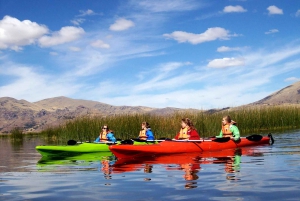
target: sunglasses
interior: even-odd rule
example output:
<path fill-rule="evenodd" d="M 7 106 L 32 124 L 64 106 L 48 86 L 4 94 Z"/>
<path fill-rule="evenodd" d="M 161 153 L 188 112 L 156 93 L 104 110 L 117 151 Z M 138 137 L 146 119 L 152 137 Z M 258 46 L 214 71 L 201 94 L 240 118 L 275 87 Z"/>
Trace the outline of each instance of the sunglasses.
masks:
<path fill-rule="evenodd" d="M 105 127 L 103 128 L 101 129 L 108 129 Z"/>

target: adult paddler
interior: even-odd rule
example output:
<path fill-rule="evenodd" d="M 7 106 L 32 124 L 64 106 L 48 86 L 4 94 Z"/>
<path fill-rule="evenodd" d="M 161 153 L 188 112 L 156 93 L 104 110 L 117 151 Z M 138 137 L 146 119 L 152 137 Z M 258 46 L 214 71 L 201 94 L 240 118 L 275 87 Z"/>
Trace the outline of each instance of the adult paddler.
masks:
<path fill-rule="evenodd" d="M 232 121 L 230 116 L 224 116 L 222 120 L 222 128 L 219 135 L 215 137 L 219 138 L 228 137 L 229 137 L 235 141 L 238 141 L 240 138 L 240 133 L 238 128 L 235 124 L 237 123 L 233 121 Z"/>

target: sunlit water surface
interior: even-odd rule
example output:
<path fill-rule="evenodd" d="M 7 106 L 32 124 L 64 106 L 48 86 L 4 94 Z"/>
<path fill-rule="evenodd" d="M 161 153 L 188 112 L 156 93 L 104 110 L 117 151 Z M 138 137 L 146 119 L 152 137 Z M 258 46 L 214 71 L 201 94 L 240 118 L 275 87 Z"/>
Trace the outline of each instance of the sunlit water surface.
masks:
<path fill-rule="evenodd" d="M 165 156 L 153 158 L 118 160 L 113 156 L 103 156 L 95 154 L 63 159 L 50 160 L 42 159 L 39 153 L 35 151 L 35 146 L 44 143 L 39 137 L 27 137 L 21 142 L 12 142 L 7 138 L 0 138 L 0 151 L 1 155 L 0 166 L 0 200 L 295 200 L 300 201 L 300 130 L 283 134 L 274 134 L 275 140 L 275 145 L 246 148 L 235 150 L 229 150 L 207 154 L 195 153 L 183 155 Z"/>

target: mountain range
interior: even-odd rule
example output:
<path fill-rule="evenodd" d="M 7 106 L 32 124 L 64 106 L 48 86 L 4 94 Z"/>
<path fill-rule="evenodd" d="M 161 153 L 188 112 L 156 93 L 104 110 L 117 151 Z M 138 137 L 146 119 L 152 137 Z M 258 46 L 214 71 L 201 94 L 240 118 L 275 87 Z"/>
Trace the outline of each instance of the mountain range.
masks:
<path fill-rule="evenodd" d="M 63 123 L 64 121 L 73 119 L 80 116 L 106 116 L 118 114 L 143 114 L 147 113 L 157 115 L 164 115 L 171 114 L 175 112 L 188 112 L 201 111 L 196 109 L 185 109 L 168 107 L 166 108 L 154 108 L 142 106 L 115 106 L 95 101 L 73 99 L 61 96 L 42 100 L 35 102 L 29 102 L 25 100 L 19 100 L 8 97 L 4 97 L 0 98 L 0 133 L 8 133 L 15 127 L 23 128 L 25 132 L 39 132 L 46 128 L 56 126 Z M 246 106 L 276 105 L 300 104 L 300 81 L 299 81 L 276 92 L 256 102 L 252 103 Z M 218 109 L 211 109 L 206 112 L 214 112 L 221 111 Z"/>

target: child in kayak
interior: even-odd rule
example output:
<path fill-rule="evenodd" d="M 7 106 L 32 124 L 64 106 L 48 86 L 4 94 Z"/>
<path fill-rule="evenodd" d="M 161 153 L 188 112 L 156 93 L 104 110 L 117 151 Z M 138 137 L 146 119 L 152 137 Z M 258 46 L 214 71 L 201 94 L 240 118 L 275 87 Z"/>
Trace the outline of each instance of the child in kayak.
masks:
<path fill-rule="evenodd" d="M 192 122 L 189 118 L 183 118 L 181 122 L 181 128 L 179 132 L 175 137 L 174 139 L 179 140 L 200 140 L 200 137 Z"/>
<path fill-rule="evenodd" d="M 93 142 L 98 142 L 103 141 L 103 142 L 107 141 L 116 142 L 116 138 L 115 138 L 112 130 L 109 130 L 108 126 L 106 125 L 105 124 L 102 128 L 102 130 L 99 135 L 99 137 Z"/>
<path fill-rule="evenodd" d="M 140 131 L 138 138 L 138 139 L 143 140 L 155 140 L 154 138 L 153 131 L 152 133 L 151 128 L 148 122 L 142 122 L 141 127 L 143 128 Z"/>
<path fill-rule="evenodd" d="M 230 116 L 224 116 L 222 120 L 222 128 L 219 135 L 215 137 L 219 138 L 228 137 L 229 137 L 235 141 L 238 141 L 240 138 L 240 134 L 239 130 L 236 125 L 236 122 L 232 121 Z"/>

